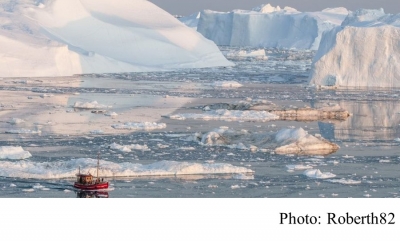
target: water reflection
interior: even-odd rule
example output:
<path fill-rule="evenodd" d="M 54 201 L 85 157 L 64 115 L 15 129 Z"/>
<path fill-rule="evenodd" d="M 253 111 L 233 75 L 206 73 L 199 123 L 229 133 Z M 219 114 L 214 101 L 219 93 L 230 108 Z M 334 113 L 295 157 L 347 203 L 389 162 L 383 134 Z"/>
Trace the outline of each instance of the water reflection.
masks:
<path fill-rule="evenodd" d="M 338 104 L 343 108 L 350 112 L 353 116 L 342 122 L 332 123 L 318 122 L 321 134 L 324 138 L 342 140 L 354 139 L 359 140 L 393 140 L 400 137 L 400 104 L 395 101 L 366 101 L 358 102 L 342 101 Z"/>
<path fill-rule="evenodd" d="M 108 192 L 100 191 L 84 191 L 82 190 L 77 192 L 77 198 L 107 198 L 109 197 L 109 193 Z"/>

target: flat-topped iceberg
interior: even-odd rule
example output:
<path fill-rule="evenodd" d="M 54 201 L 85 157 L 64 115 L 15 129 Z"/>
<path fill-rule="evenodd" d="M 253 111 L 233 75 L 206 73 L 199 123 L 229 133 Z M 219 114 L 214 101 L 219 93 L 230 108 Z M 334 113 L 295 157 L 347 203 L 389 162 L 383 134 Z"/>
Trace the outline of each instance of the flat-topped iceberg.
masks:
<path fill-rule="evenodd" d="M 189 28 L 168 13 L 146 0 L 121 0 L 117 1 L 101 0 L 48 0 L 44 1 L 26 0 L 4 0 L 0 6 L 0 70 L 0 77 L 70 76 L 75 74 L 96 73 L 107 73 L 168 70 L 176 68 L 193 68 L 232 65 L 221 53 L 216 45 L 194 30 Z"/>
<path fill-rule="evenodd" d="M 318 49 L 322 33 L 335 27 L 340 25 L 350 11 L 343 8 L 327 9 L 317 12 L 300 12 L 295 9 L 288 7 L 282 9 L 278 6 L 274 7 L 268 4 L 249 10 L 234 10 L 230 12 L 220 12 L 208 10 L 203 10 L 200 14 L 198 22 L 197 30 L 207 38 L 213 40 L 217 45 L 236 46 L 244 46 L 282 48 L 313 49 Z M 185 19 L 186 22 L 193 24 L 193 20 L 189 22 Z"/>
<path fill-rule="evenodd" d="M 318 51 L 313 61 L 310 77 L 310 84 L 318 86 L 327 86 L 331 88 L 342 87 L 400 87 L 400 14 L 394 15 L 384 13 L 383 9 L 375 10 L 366 10 L 362 9 L 352 13 L 344 20 L 342 25 L 324 34 Z"/>

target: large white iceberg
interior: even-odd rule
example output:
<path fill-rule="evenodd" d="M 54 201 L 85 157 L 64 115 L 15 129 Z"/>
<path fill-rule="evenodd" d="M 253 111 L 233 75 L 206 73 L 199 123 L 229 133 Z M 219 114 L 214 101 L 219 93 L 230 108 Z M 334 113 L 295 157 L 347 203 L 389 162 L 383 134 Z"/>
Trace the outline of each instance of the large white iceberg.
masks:
<path fill-rule="evenodd" d="M 340 27 L 335 28 L 324 34 L 319 49 L 313 61 L 310 77 L 310 84 L 320 86 L 341 87 L 400 87 L 400 14 L 394 15 L 384 13 L 383 9 L 377 10 L 359 10 L 349 15 Z"/>
<path fill-rule="evenodd" d="M 221 66 L 232 65 L 223 56 L 216 45 L 202 36 L 194 30 L 187 27 L 171 15 L 146 0 L 44 0 L 40 1 L 28 0 L 2 0 L 0 6 L 0 77 L 67 76 L 75 74 L 148 71 L 157 70 L 167 70 L 173 68 L 183 68 Z"/>
<path fill-rule="evenodd" d="M 348 10 L 343 8 L 327 9 L 317 12 L 299 12 L 295 9 L 288 7 L 282 9 L 279 7 L 273 7 L 268 4 L 254 9 L 250 11 L 242 10 L 235 10 L 231 12 L 218 12 L 209 10 L 205 10 L 201 12 L 197 28 L 197 30 L 209 39 L 213 40 L 217 45 L 238 46 L 269 47 L 287 48 L 308 49 L 317 49 L 323 32 L 331 29 L 341 24 L 348 14 Z"/>

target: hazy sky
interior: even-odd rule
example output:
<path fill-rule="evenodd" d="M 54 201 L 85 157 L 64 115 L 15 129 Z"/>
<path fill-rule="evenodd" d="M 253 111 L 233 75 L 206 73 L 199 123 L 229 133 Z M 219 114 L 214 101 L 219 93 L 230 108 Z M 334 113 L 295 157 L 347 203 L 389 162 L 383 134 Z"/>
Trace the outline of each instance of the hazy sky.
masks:
<path fill-rule="evenodd" d="M 374 9 L 383 7 L 386 13 L 400 13 L 400 0 L 149 0 L 170 13 L 180 15 L 188 15 L 197 11 L 205 9 L 209 9 L 219 11 L 229 11 L 235 9 L 245 9 L 249 10 L 252 8 L 262 4 L 269 3 L 274 6 L 278 5 L 281 7 L 288 6 L 293 7 L 300 11 L 317 11 L 325 8 L 338 7 L 345 7 L 352 11 L 361 8 Z"/>

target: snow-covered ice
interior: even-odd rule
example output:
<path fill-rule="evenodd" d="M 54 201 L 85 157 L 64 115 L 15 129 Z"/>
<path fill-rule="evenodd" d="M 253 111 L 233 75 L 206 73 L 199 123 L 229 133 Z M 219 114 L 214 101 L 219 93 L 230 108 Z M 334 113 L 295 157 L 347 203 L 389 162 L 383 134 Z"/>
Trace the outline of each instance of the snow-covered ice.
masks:
<path fill-rule="evenodd" d="M 350 14 L 341 25 L 324 34 L 319 49 L 314 58 L 310 75 L 310 84 L 318 86 L 341 87 L 400 87 L 400 15 L 385 14 L 383 9 L 375 10 L 370 10 L 360 9 Z"/>
<path fill-rule="evenodd" d="M 166 161 L 161 161 L 146 165 L 129 162 L 117 163 L 100 160 L 101 166 L 98 174 L 103 177 L 129 177 L 152 176 L 169 176 L 180 175 L 203 174 L 217 174 L 254 173 L 250 168 L 239 167 L 224 163 L 202 163 L 188 162 Z M 75 177 L 78 167 L 80 167 L 81 172 L 96 174 L 97 159 L 80 158 L 67 161 L 38 162 L 26 161 L 4 161 L 0 162 L 0 176 L 9 177 L 46 179 L 67 178 Z"/>
<path fill-rule="evenodd" d="M 33 0 L 3 0 L 0 9 L 0 56 L 0 77 L 9 77 L 71 76 L 75 74 L 96 73 L 107 73 L 168 70 L 178 68 L 193 68 L 232 65 L 221 53 L 215 44 L 204 37 L 149 1 L 143 0 L 120 0 L 116 2 L 105 0 L 59 0 L 47 1 L 42 5 Z"/>
<path fill-rule="evenodd" d="M 28 151 L 23 150 L 23 148 L 19 146 L 0 146 L 0 159 L 24 159 L 29 158 L 32 156 L 30 152 Z"/>

